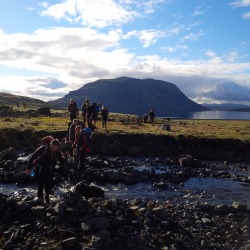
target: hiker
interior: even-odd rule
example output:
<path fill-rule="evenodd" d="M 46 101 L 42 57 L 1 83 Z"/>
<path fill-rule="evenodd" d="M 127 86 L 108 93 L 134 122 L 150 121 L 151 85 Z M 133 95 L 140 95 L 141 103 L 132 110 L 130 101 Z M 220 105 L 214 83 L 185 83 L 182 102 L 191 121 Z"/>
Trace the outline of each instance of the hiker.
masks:
<path fill-rule="evenodd" d="M 155 115 L 155 113 L 153 109 L 151 109 L 149 113 L 149 118 L 150 118 L 149 122 L 152 123 L 154 123 Z"/>
<path fill-rule="evenodd" d="M 89 128 L 85 128 L 85 130 L 88 129 L 88 130 L 90 134 L 88 135 L 85 133 L 84 133 L 84 129 L 83 129 L 81 125 L 77 125 L 75 129 L 75 138 L 74 145 L 72 146 L 76 147 L 77 152 L 78 156 L 78 171 L 82 171 L 84 170 L 85 156 L 88 152 L 89 154 L 89 140 L 92 132 L 91 132 L 90 128 Z M 87 137 L 89 136 L 89 138 Z"/>
<path fill-rule="evenodd" d="M 83 122 L 85 128 L 86 124 L 86 122 L 87 116 L 86 118 L 87 113 L 87 109 L 89 105 L 89 101 L 90 100 L 86 99 L 85 100 L 83 103 L 81 108 L 82 112 Z"/>
<path fill-rule="evenodd" d="M 97 103 L 99 104 L 96 104 L 95 109 L 92 115 L 92 123 L 95 128 L 97 125 L 98 116 L 100 111 L 101 103 Z"/>
<path fill-rule="evenodd" d="M 47 147 L 49 147 L 49 146 L 51 142 L 54 138 L 52 135 L 48 135 L 50 136 L 46 136 L 41 139 L 41 146 L 44 145 Z"/>
<path fill-rule="evenodd" d="M 96 128 L 95 124 L 96 126 L 95 119 L 97 118 L 98 114 L 96 114 L 97 112 L 97 103 L 93 102 L 95 103 L 93 103 L 87 107 L 86 118 L 87 116 L 87 123 L 88 127 L 92 130 Z"/>
<path fill-rule="evenodd" d="M 106 128 L 107 121 L 109 112 L 108 113 L 108 109 L 104 106 L 103 106 L 100 113 L 101 115 L 102 123 L 102 127 L 105 128 Z"/>
<path fill-rule="evenodd" d="M 27 176 L 31 173 L 31 169 L 35 167 L 35 173 L 37 180 L 38 187 L 37 192 L 37 196 L 39 200 L 43 201 L 43 189 L 45 189 L 45 200 L 47 204 L 51 204 L 50 203 L 49 195 L 53 187 L 53 175 L 57 161 L 58 159 L 61 163 L 65 163 L 66 159 L 63 158 L 60 150 L 59 149 L 60 143 L 58 139 L 52 139 L 48 147 L 44 145 L 38 148 L 31 156 L 29 160 L 27 168 L 25 172 Z"/>
<path fill-rule="evenodd" d="M 68 106 L 68 112 L 70 112 L 70 118 L 71 122 L 75 119 L 76 119 L 78 112 L 78 108 L 76 102 L 72 99 L 70 99 L 70 102 Z"/>
<path fill-rule="evenodd" d="M 75 140 L 75 128 L 78 124 L 79 125 L 80 120 L 78 119 L 74 119 L 69 128 L 69 141 L 73 144 Z"/>
<path fill-rule="evenodd" d="M 148 113 L 144 114 L 143 119 L 144 123 L 147 123 L 148 121 L 148 114 L 146 114 Z"/>
<path fill-rule="evenodd" d="M 142 121 L 142 117 L 141 116 L 137 116 L 135 121 L 137 125 L 140 125 Z"/>
<path fill-rule="evenodd" d="M 74 119 L 69 129 L 69 140 L 72 146 L 72 154 L 74 158 L 77 154 L 76 147 L 74 146 L 75 138 L 75 129 L 77 125 L 80 125 L 80 120 L 78 119 Z"/>

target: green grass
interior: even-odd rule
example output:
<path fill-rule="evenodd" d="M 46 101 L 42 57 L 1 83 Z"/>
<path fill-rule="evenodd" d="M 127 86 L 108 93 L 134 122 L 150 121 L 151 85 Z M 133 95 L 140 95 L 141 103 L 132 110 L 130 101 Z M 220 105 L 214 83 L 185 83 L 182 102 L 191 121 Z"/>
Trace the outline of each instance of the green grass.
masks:
<path fill-rule="evenodd" d="M 109 120 L 107 124 L 107 129 L 102 129 L 100 119 L 97 123 L 97 129 L 94 133 L 104 133 L 113 134 L 117 133 L 122 134 L 155 134 L 160 135 L 162 134 L 177 137 L 181 135 L 188 137 L 208 138 L 219 139 L 238 139 L 244 141 L 248 141 L 250 138 L 250 122 L 243 120 L 187 120 L 173 119 L 169 121 L 165 119 L 156 118 L 155 124 L 146 123 L 136 124 L 135 120 L 136 116 L 132 115 L 119 114 L 111 113 L 109 116 Z M 64 110 L 52 110 L 52 117 L 47 117 L 43 116 L 39 117 L 0 117 L 0 129 L 11 128 L 22 130 L 30 129 L 34 131 L 47 131 L 48 133 L 58 131 L 67 131 L 69 119 L 69 114 Z M 169 124 L 171 127 L 171 132 L 159 130 L 162 124 Z M 81 113 L 78 118 L 82 119 Z"/>

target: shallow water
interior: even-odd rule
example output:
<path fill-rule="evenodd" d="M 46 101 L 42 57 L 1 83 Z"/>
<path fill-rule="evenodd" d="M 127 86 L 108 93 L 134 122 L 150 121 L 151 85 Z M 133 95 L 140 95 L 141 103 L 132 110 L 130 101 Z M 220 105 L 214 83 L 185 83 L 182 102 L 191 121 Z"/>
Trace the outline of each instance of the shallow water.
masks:
<path fill-rule="evenodd" d="M 234 201 L 240 202 L 246 205 L 250 208 L 250 201 L 249 197 L 250 191 L 250 184 L 228 179 L 200 178 L 190 178 L 181 186 L 169 186 L 164 190 L 153 187 L 151 183 L 139 183 L 134 185 L 116 184 L 104 184 L 100 186 L 105 192 L 105 198 L 137 199 L 138 198 L 146 200 L 152 199 L 153 200 L 168 200 L 174 202 L 194 202 L 192 201 L 206 202 L 212 204 L 220 204 L 231 205 Z M 34 184 L 30 185 L 0 184 L 0 192 L 10 195 L 19 196 L 30 195 L 36 197 L 36 185 Z M 55 187 L 52 199 L 60 199 L 60 196 L 68 194 L 71 186 L 69 183 L 65 182 L 63 185 Z"/>
<path fill-rule="evenodd" d="M 149 183 L 139 183 L 135 185 L 128 185 L 120 184 L 114 185 L 108 184 L 101 186 L 105 191 L 106 197 L 110 197 L 132 199 L 140 198 L 144 199 L 165 200 L 184 202 L 185 200 L 192 201 L 198 200 L 201 202 L 207 202 L 213 204 L 220 204 L 231 205 L 234 201 L 245 203 L 250 209 L 250 201 L 249 197 L 250 191 L 250 184 L 231 180 L 227 179 L 200 178 L 191 178 L 185 182 L 183 186 L 171 186 L 164 190 L 160 190 L 154 187 Z"/>
<path fill-rule="evenodd" d="M 206 178 L 190 178 L 181 185 L 170 185 L 164 189 L 161 189 L 153 187 L 152 183 L 138 183 L 134 185 L 127 185 L 119 183 L 117 184 L 104 184 L 100 186 L 105 192 L 105 197 L 108 198 L 135 199 L 139 198 L 147 200 L 149 199 L 158 200 L 167 200 L 175 202 L 184 202 L 188 201 L 190 202 L 194 201 L 207 202 L 213 204 L 221 204 L 230 205 L 234 202 L 240 202 L 246 205 L 250 208 L 250 201 L 249 197 L 250 191 L 250 183 L 224 178 L 220 179 L 208 177 Z M 27 195 L 36 196 L 36 184 L 28 185 L 0 184 L 0 192 L 10 195 L 18 196 L 23 195 L 21 196 Z M 72 184 L 65 180 L 61 185 L 54 188 L 54 195 L 51 197 L 55 199 L 60 199 L 60 196 L 68 194 Z M 156 174 L 163 174 L 169 171 L 170 167 L 168 166 L 136 166 L 135 168 L 140 172 L 147 171 L 153 168 Z M 226 171 L 238 176 L 249 176 L 249 169 L 232 168 Z"/>

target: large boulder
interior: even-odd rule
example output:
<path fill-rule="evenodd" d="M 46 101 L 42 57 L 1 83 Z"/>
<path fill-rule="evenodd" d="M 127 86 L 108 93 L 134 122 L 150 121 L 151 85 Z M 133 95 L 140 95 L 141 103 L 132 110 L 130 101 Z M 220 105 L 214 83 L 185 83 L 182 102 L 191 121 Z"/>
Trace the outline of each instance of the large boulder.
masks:
<path fill-rule="evenodd" d="M 82 193 L 80 194 L 82 195 L 86 198 L 100 197 L 104 197 L 104 192 L 101 188 L 96 186 L 85 184 L 83 181 L 78 183 L 74 186 L 73 190 L 74 194 L 76 192 Z"/>
<path fill-rule="evenodd" d="M 50 107 L 42 107 L 38 109 L 37 110 L 38 114 L 46 116 L 51 116 L 51 112 Z"/>
<path fill-rule="evenodd" d="M 9 148 L 8 148 L 0 152 L 0 161 L 5 160 L 11 160 L 16 161 L 18 157 L 18 154 L 15 148 L 11 147 Z"/>

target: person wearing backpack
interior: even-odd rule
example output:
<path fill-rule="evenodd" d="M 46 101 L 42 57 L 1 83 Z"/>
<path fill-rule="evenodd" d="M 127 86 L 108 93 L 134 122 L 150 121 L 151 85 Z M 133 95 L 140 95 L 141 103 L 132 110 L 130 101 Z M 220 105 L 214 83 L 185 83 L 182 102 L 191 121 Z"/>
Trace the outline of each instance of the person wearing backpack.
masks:
<path fill-rule="evenodd" d="M 83 121 L 84 127 L 86 126 L 87 114 L 87 109 L 89 105 L 89 101 L 90 100 L 86 99 L 85 100 L 83 103 L 81 108 L 82 112 Z"/>
<path fill-rule="evenodd" d="M 108 109 L 104 106 L 103 106 L 100 113 L 101 113 L 102 123 L 102 127 L 105 128 L 106 128 L 107 121 L 109 112 L 108 113 Z"/>
<path fill-rule="evenodd" d="M 149 113 L 150 123 L 154 123 L 155 117 L 155 113 L 153 109 L 151 109 Z"/>
<path fill-rule="evenodd" d="M 97 103 L 93 102 L 95 103 L 93 103 L 87 107 L 87 115 L 86 113 L 87 119 L 87 126 L 92 130 L 94 130 L 96 128 L 95 123 L 95 119 L 97 119 L 98 114 L 97 107 Z"/>
<path fill-rule="evenodd" d="M 62 157 L 61 151 L 59 149 L 60 143 L 58 139 L 52 139 L 49 145 L 44 145 L 40 147 L 33 153 L 29 159 L 26 171 L 25 172 L 28 176 L 31 172 L 31 168 L 35 168 L 35 173 L 37 180 L 37 196 L 42 202 L 43 200 L 43 192 L 45 188 L 45 200 L 47 204 L 51 204 L 50 203 L 49 195 L 53 187 L 53 175 L 55 170 L 55 166 L 57 162 L 57 160 L 61 163 L 65 163 L 67 159 Z"/>
<path fill-rule="evenodd" d="M 71 123 L 75 118 L 76 120 L 77 115 L 79 111 L 76 103 L 73 99 L 70 99 L 70 102 L 68 106 L 68 112 L 70 113 L 70 117 Z"/>
<path fill-rule="evenodd" d="M 92 115 L 92 123 L 95 129 L 97 127 L 97 123 L 98 117 L 100 110 L 101 103 L 99 103 L 95 105 L 95 109 L 92 111 L 94 111 Z"/>
<path fill-rule="evenodd" d="M 89 154 L 90 148 L 89 148 L 91 132 L 90 128 L 82 128 L 82 126 L 78 125 L 77 125 L 75 129 L 75 138 L 74 147 L 76 147 L 78 156 L 78 172 L 83 172 L 85 167 L 84 168 L 85 162 L 85 157 L 88 152 Z M 89 131 L 89 133 L 86 132 Z"/>

